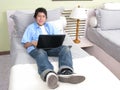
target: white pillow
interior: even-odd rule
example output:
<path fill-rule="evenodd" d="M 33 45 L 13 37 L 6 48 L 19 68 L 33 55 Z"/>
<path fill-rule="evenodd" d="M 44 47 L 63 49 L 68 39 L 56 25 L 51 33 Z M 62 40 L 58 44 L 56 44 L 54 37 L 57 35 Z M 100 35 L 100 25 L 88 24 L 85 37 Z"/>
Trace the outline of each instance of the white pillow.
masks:
<path fill-rule="evenodd" d="M 92 16 L 91 18 L 90 16 L 89 25 L 94 28 L 97 27 L 97 21 L 96 16 Z"/>
<path fill-rule="evenodd" d="M 104 9 L 111 10 L 120 10 L 120 3 L 114 3 L 110 2 L 112 3 L 105 3 L 103 6 Z"/>
<path fill-rule="evenodd" d="M 100 9 L 95 9 L 95 13 L 97 21 L 97 27 L 100 27 L 101 19 Z"/>
<path fill-rule="evenodd" d="M 66 19 L 64 16 L 61 16 L 60 19 L 52 21 L 49 21 L 47 22 L 54 26 L 58 31 L 59 29 L 60 34 L 64 34 L 64 28 L 66 25 L 67 24 Z"/>

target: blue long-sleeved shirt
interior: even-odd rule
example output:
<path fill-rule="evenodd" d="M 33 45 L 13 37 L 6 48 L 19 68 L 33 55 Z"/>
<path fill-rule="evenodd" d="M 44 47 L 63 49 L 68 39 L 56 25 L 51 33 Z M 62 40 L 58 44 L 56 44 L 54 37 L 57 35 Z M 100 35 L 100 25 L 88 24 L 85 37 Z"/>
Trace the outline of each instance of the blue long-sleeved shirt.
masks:
<path fill-rule="evenodd" d="M 35 22 L 31 24 L 30 24 L 26 29 L 23 35 L 21 42 L 23 44 L 28 43 L 26 42 L 38 41 L 39 34 L 40 36 L 42 33 L 42 31 L 38 24 Z M 61 32 L 58 30 L 49 23 L 46 22 L 44 25 L 45 28 L 48 34 L 58 34 Z M 27 52 L 29 53 L 30 52 L 34 49 L 36 48 L 33 46 L 31 46 L 27 48 Z"/>

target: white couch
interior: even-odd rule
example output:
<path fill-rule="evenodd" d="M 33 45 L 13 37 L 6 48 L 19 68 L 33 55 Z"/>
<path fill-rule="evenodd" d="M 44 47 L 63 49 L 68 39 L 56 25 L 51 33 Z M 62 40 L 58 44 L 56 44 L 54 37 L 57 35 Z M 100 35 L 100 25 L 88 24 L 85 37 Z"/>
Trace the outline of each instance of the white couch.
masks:
<path fill-rule="evenodd" d="M 120 79 L 120 69 L 119 71 L 120 65 L 120 39 L 119 41 L 120 35 L 120 3 L 105 3 L 102 7 L 94 9 L 91 9 L 89 12 L 87 26 L 86 36 L 93 44 L 94 42 L 94 47 L 90 49 L 85 50 L 90 53 L 100 59 L 101 62 L 106 66 Z"/>
<path fill-rule="evenodd" d="M 27 53 L 25 49 L 21 44 L 20 42 L 21 38 L 21 35 L 18 35 L 18 29 L 24 28 L 20 26 L 20 28 L 16 26 L 13 20 L 10 16 L 16 13 L 14 12 L 16 11 L 8 11 L 7 14 L 8 26 L 10 34 L 10 39 L 11 47 L 10 54 L 11 52 L 12 61 L 13 65 L 11 69 L 10 75 L 9 90 L 48 90 L 48 87 L 47 87 L 45 82 L 42 81 L 38 73 L 37 72 L 37 68 L 36 63 Z M 120 88 L 120 83 L 118 79 L 102 64 L 94 57 L 89 55 L 88 53 L 81 49 L 79 45 L 73 43 L 70 37 L 67 34 L 67 37 L 65 39 L 64 44 L 68 45 L 72 45 L 71 52 L 72 52 L 73 60 L 73 65 L 75 73 L 77 73 L 86 77 L 85 81 L 79 84 L 74 85 L 72 84 L 64 83 L 60 83 L 60 86 L 55 90 L 65 90 L 66 88 L 70 90 L 79 90 L 77 89 L 86 90 L 96 90 L 98 89 L 103 90 L 103 89 L 119 90 Z M 58 66 L 57 59 L 58 58 L 51 57 L 53 58 L 49 58 L 54 66 L 55 67 L 55 71 L 59 70 L 58 69 L 57 64 Z M 31 14 L 29 11 L 24 11 L 24 13 L 27 13 Z M 64 26 L 65 23 L 65 20 L 61 21 L 64 22 L 62 25 Z M 20 14 L 20 16 L 20 20 L 18 20 L 19 22 L 22 18 Z M 17 30 L 14 29 L 16 28 Z M 24 23 L 23 25 L 25 25 Z"/>

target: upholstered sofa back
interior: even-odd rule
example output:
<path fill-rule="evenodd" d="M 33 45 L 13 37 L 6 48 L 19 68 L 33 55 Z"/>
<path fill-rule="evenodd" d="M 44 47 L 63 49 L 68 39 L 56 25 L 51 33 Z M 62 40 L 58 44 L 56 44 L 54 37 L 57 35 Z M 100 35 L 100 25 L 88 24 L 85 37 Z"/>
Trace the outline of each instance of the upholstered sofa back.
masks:
<path fill-rule="evenodd" d="M 12 11 L 7 11 L 7 16 L 8 28 L 9 32 L 9 36 L 10 38 L 12 34 L 13 36 L 13 32 L 15 36 L 19 38 L 21 38 L 24 32 L 24 31 L 28 25 L 34 22 L 34 16 L 33 18 L 34 12 L 34 10 L 10 10 Z M 47 11 L 48 15 L 47 22 L 51 23 L 51 24 L 57 28 L 59 30 L 60 30 L 61 33 L 64 33 L 64 28 L 66 25 L 67 24 L 66 19 L 61 13 L 63 12 L 63 8 L 56 8 L 58 9 L 50 10 Z"/>

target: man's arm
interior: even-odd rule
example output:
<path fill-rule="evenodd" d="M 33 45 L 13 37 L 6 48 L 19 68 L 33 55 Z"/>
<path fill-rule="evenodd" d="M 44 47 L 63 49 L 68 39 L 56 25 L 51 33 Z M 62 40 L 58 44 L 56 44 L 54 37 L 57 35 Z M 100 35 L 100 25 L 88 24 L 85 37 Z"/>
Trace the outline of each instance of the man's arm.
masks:
<path fill-rule="evenodd" d="M 33 42 L 28 42 L 24 44 L 24 47 L 27 48 L 30 46 L 35 46 L 36 47 L 38 42 L 36 41 L 31 41 Z"/>

